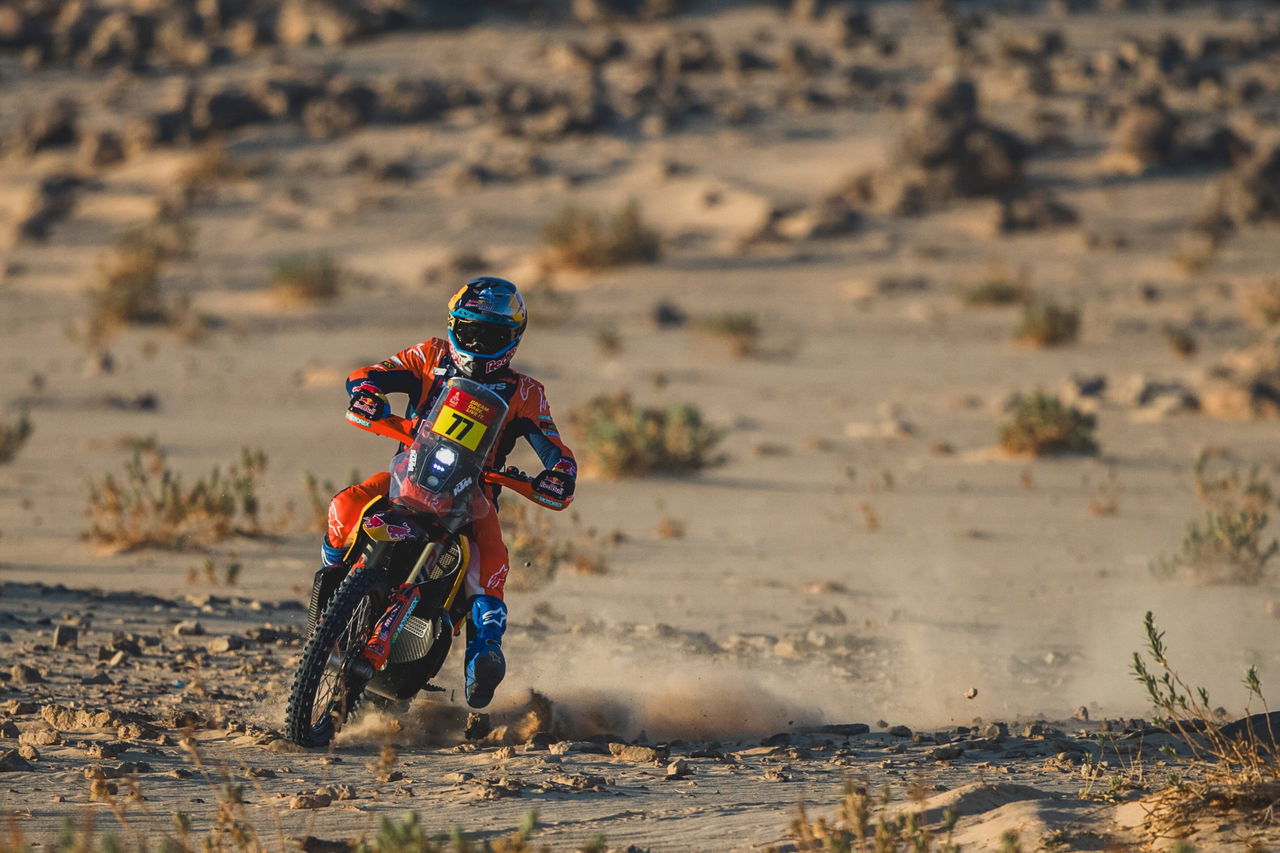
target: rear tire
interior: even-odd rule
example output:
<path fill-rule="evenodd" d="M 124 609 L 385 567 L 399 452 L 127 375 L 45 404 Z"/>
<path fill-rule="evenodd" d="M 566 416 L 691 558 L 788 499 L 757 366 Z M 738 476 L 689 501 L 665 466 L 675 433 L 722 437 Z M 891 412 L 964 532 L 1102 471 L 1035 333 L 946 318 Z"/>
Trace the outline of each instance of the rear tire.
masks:
<path fill-rule="evenodd" d="M 327 745 L 359 703 L 365 683 L 351 675 L 343 664 L 350 653 L 362 650 L 385 606 L 385 595 L 374 572 L 363 566 L 350 571 L 331 598 L 312 635 L 305 645 L 287 705 L 284 736 L 287 740 L 303 747 L 321 747 Z"/>

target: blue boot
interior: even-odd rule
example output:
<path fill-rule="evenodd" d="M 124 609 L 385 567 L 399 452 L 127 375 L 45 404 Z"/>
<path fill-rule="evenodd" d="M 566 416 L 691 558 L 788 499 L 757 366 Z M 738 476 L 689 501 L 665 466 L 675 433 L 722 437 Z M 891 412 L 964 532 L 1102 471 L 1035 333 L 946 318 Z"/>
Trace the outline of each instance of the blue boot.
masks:
<path fill-rule="evenodd" d="M 465 694 L 468 704 L 474 708 L 484 708 L 489 704 L 497 687 L 505 675 L 505 661 L 501 647 L 501 641 L 506 627 L 507 609 L 503 600 L 487 595 L 473 597 L 471 604 L 471 629 L 465 655 Z"/>

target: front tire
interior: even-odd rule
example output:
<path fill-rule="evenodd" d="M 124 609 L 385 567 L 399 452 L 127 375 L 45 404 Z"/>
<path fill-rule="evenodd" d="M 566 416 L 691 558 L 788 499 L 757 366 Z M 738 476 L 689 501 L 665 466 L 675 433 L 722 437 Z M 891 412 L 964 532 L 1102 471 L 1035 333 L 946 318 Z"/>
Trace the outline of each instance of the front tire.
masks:
<path fill-rule="evenodd" d="M 303 747 L 322 747 L 329 743 L 358 703 L 366 682 L 351 674 L 347 661 L 362 650 L 385 606 L 385 595 L 374 572 L 365 565 L 350 571 L 331 598 L 312 635 L 305 645 L 288 701 L 284 735 L 287 740 Z"/>

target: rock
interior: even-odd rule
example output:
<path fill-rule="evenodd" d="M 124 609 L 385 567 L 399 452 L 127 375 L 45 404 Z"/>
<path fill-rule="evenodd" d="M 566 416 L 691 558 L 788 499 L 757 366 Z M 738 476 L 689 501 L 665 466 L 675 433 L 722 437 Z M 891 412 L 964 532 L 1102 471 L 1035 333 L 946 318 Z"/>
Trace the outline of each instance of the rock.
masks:
<path fill-rule="evenodd" d="M 19 153 L 29 156 L 45 149 L 71 146 L 79 140 L 77 124 L 80 110 L 76 100 L 61 98 L 26 115 L 20 123 L 13 146 Z"/>
<path fill-rule="evenodd" d="M 20 755 L 18 750 L 12 749 L 0 750 L 0 772 L 25 772 L 34 770 L 34 768 L 27 759 Z"/>
<path fill-rule="evenodd" d="M 14 242 L 25 240 L 42 241 L 47 239 L 53 226 L 70 215 L 74 207 L 78 192 L 85 184 L 84 180 L 76 175 L 68 173 L 55 173 L 41 179 L 28 197 L 25 209 L 19 215 Z"/>
<path fill-rule="evenodd" d="M 328 807 L 332 803 L 332 798 L 326 794 L 303 794 L 293 797 L 290 802 L 289 808 L 295 810 L 316 809 Z"/>
<path fill-rule="evenodd" d="M 0 703 L 0 710 L 15 716 L 23 716 L 37 713 L 40 709 L 39 706 L 32 702 L 24 700 L 11 699 Z"/>
<path fill-rule="evenodd" d="M 60 625 L 54 628 L 53 637 L 53 646 L 57 649 L 73 649 L 77 647 L 79 634 L 79 629 L 75 627 L 67 625 Z"/>
<path fill-rule="evenodd" d="M 981 738 L 992 741 L 1000 742 L 1008 738 L 1009 734 L 1008 728 L 1006 724 L 1002 722 L 996 722 L 984 726 L 981 730 Z"/>
<path fill-rule="evenodd" d="M 464 730 L 464 737 L 469 740 L 481 740 L 488 736 L 491 732 L 492 728 L 489 715 L 484 713 L 479 713 L 469 712 L 467 716 L 466 723 Z"/>
<path fill-rule="evenodd" d="M 1072 718 L 1079 721 L 1086 722 L 1090 719 L 1089 712 L 1087 706 L 1081 705 L 1076 708 L 1073 713 Z"/>
<path fill-rule="evenodd" d="M 546 750 L 558 740 L 549 732 L 537 732 L 530 736 L 525 745 L 526 750 Z"/>
<path fill-rule="evenodd" d="M 1029 192 L 999 200 L 994 230 L 998 234 L 1035 231 L 1076 225 L 1079 221 L 1079 215 L 1075 209 L 1061 200 L 1049 190 L 1034 190 Z"/>
<path fill-rule="evenodd" d="M 113 724 L 113 716 L 110 712 L 102 711 L 95 712 L 81 709 L 71 709 L 56 704 L 44 705 L 41 711 L 42 719 L 51 727 L 60 731 L 68 731 L 103 728 Z"/>
<path fill-rule="evenodd" d="M 18 747 L 18 752 L 19 756 L 29 761 L 39 761 L 41 757 L 39 752 L 32 744 L 23 744 Z"/>
<path fill-rule="evenodd" d="M 666 771 L 666 779 L 671 780 L 681 779 L 688 775 L 690 771 L 689 765 L 685 759 L 679 758 L 669 764 Z"/>
<path fill-rule="evenodd" d="M 668 751 L 664 748 L 657 748 L 639 745 L 631 745 L 620 743 L 610 743 L 608 747 L 610 754 L 614 757 L 622 760 L 640 763 L 655 763 L 663 761 L 668 757 Z"/>
<path fill-rule="evenodd" d="M 762 780 L 772 782 L 789 782 L 790 780 L 786 773 L 779 769 L 768 769 L 763 775 Z"/>
<path fill-rule="evenodd" d="M 949 744 L 936 747 L 928 751 L 928 756 L 935 761 L 947 761 L 954 760 L 961 757 L 964 751 L 961 746 L 954 744 Z"/>
<path fill-rule="evenodd" d="M 1280 218 L 1280 143 L 1274 143 L 1260 151 L 1234 171 L 1224 182 L 1222 189 L 1222 209 L 1231 221 L 1239 224 L 1252 223 Z"/>
<path fill-rule="evenodd" d="M 235 635 L 213 637 L 206 643 L 206 650 L 211 653 L 216 654 L 242 649 L 245 644 L 243 638 Z"/>
<path fill-rule="evenodd" d="M 86 751 L 86 755 L 90 758 L 97 759 L 114 759 L 129 749 L 128 744 L 99 741 L 91 744 Z"/>
<path fill-rule="evenodd" d="M 889 728 L 887 733 L 894 737 L 907 738 L 911 738 L 913 734 L 912 730 L 908 727 L 904 725 L 894 725 Z"/>
<path fill-rule="evenodd" d="M 20 744 L 28 744 L 36 746 L 48 746 L 62 743 L 61 735 L 55 730 L 48 728 L 38 728 L 21 732 L 18 739 Z"/>
<path fill-rule="evenodd" d="M 0 738 L 8 738 L 10 739 L 19 737 L 20 731 L 12 721 L 8 720 L 0 721 Z"/>
<path fill-rule="evenodd" d="M 13 665 L 9 670 L 11 682 L 16 685 L 27 685 L 44 683 L 45 680 L 41 674 L 34 668 L 25 664 L 18 663 Z"/>
<path fill-rule="evenodd" d="M 179 622 L 173 626 L 172 633 L 176 636 L 180 637 L 189 636 L 203 636 L 206 632 L 204 627 L 199 621 L 193 620 L 186 620 Z"/>
<path fill-rule="evenodd" d="M 441 776 L 442 781 L 452 784 L 460 784 L 468 781 L 474 778 L 474 774 L 463 771 L 458 771 L 445 774 Z"/>
<path fill-rule="evenodd" d="M 222 90 L 200 93 L 193 98 L 189 114 L 190 127 L 199 135 L 224 133 L 245 126 L 264 122 L 272 117 L 256 98 L 237 88 L 227 88 Z"/>
<path fill-rule="evenodd" d="M 1137 173 L 1153 167 L 1163 167 L 1173 163 L 1178 153 L 1177 142 L 1180 121 L 1167 107 L 1158 95 L 1149 96 L 1126 108 L 1117 120 L 1108 157 L 1110 163 L 1126 171 Z"/>
<path fill-rule="evenodd" d="M 817 733 L 838 735 L 848 737 L 859 736 L 870 732 L 870 725 L 859 723 L 853 723 L 851 724 L 839 724 L 823 725 L 809 731 Z"/>
<path fill-rule="evenodd" d="M 974 687 L 970 687 L 964 694 L 965 698 L 971 700 L 975 698 L 978 694 L 978 689 Z"/>

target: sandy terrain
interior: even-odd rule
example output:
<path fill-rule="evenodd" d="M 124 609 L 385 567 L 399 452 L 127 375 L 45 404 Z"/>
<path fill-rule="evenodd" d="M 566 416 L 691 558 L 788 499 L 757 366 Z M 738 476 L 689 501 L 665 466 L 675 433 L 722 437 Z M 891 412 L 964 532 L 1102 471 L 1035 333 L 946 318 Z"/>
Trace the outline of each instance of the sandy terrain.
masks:
<path fill-rule="evenodd" d="M 605 80 L 621 80 L 648 46 L 690 29 L 773 57 L 797 39 L 831 56 L 831 67 L 796 82 L 784 71 L 685 73 L 691 97 L 716 106 L 740 98 L 758 107 L 748 122 L 718 108 L 540 138 L 504 135 L 484 105 L 451 107 L 429 121 L 368 121 L 330 138 L 310 136 L 296 120 L 259 121 L 217 136 L 241 171 L 198 190 L 184 208 L 194 250 L 164 267 L 163 293 L 208 320 L 199 336 L 156 325 L 124 328 L 99 347 L 86 342 L 87 293 L 118 233 L 147 220 L 201 151 L 196 145 L 146 146 L 97 169 L 44 239 L 15 239 L 0 252 L 0 400 L 30 410 L 34 433 L 0 477 L 0 660 L 43 672 L 43 681 L 0 683 L 0 751 L 19 746 L 13 734 L 49 730 L 44 705 L 108 712 L 110 718 L 58 720 L 28 771 L 0 774 L 0 801 L 29 841 L 50 845 L 64 816 L 111 815 L 92 799 L 86 767 L 136 774 L 144 800 L 127 808 L 139 827 L 181 808 L 211 826 L 223 771 L 241 779 L 264 847 L 284 850 L 294 837 L 350 840 L 411 809 L 434 834 L 458 825 L 488 839 L 538 809 L 542 841 L 567 850 L 603 834 L 614 849 L 729 850 L 784 844 L 797 801 L 829 814 L 847 776 L 904 793 L 915 784 L 928 810 L 962 802 L 956 838 L 968 849 L 999 849 L 1001 832 L 1016 829 L 1026 849 L 1103 849 L 1143 843 L 1140 822 L 1101 797 L 1082 798 L 1081 760 L 1110 760 L 1099 779 L 1174 740 L 1133 723 L 1151 710 L 1128 669 L 1148 609 L 1168 631 L 1176 664 L 1233 717 L 1246 711 L 1241 672 L 1280 675 L 1277 583 L 1208 585 L 1154 576 L 1151 561 L 1176 550 L 1187 522 L 1200 516 L 1191 467 L 1199 450 L 1220 447 L 1239 468 L 1280 472 L 1275 422 L 1136 404 L 1129 390 L 1143 377 L 1200 390 L 1223 355 L 1263 338 L 1244 294 L 1275 274 L 1275 224 L 1242 227 L 1200 270 L 1175 261 L 1229 167 L 1176 161 L 1135 173 L 1106 158 L 1113 130 L 1094 113 L 1127 101 L 1139 82 L 1073 77 L 1071 62 L 1124 54 L 1125 39 L 1278 32 L 1273 11 L 1240 3 L 1162 11 L 990 14 L 968 54 L 954 49 L 948 23 L 907 3 L 872 4 L 876 32 L 897 42 L 889 57 L 868 42 L 840 48 L 830 19 L 806 20 L 757 4 L 708 3 L 671 20 L 617 26 L 633 57 L 605 65 Z M 459 660 L 450 660 L 433 701 L 366 717 L 325 754 L 287 751 L 278 737 L 318 544 L 302 479 L 307 471 L 337 485 L 386 464 L 388 445 L 343 423 L 345 374 L 444 329 L 444 300 L 467 274 L 449 267 L 463 249 L 532 290 L 543 224 L 565 203 L 608 210 L 634 198 L 665 241 L 659 262 L 586 273 L 554 271 L 530 299 L 531 324 L 516 365 L 544 381 L 560 418 L 597 394 L 626 390 L 644 404 L 692 403 L 725 431 L 726 463 L 691 476 L 583 480 L 570 518 L 553 519 L 557 538 L 589 531 L 608 568 L 510 592 L 509 672 L 493 722 L 511 721 L 506 742 L 462 740 Z M 1062 115 L 1066 144 L 1032 148 L 1025 179 L 1076 209 L 1077 223 L 999 235 L 991 198 L 953 200 L 910 218 L 867 204 L 859 228 L 829 237 L 757 240 L 772 214 L 810 206 L 862 171 L 893 167 L 908 103 L 933 76 L 962 67 L 978 85 L 982 116 L 1034 140 L 1037 111 Z M 570 87 L 581 79 L 557 50 L 607 30 L 499 17 L 459 31 L 399 30 L 337 46 L 266 47 L 190 73 L 206 91 L 328 66 L 357 81 L 393 76 Z M 126 439 L 150 436 L 188 478 L 233 461 L 243 445 L 267 454 L 260 492 L 270 536 L 230 538 L 202 551 L 112 551 L 85 540 L 86 482 L 124 467 Z M 187 74 L 163 65 L 136 75 L 51 62 L 31 69 L 12 51 L 0 53 L 0 137 L 13 142 L 28 111 L 73 95 L 85 126 L 106 127 L 173 102 Z M 1107 391 L 1081 404 L 1097 412 L 1099 455 L 1033 459 L 999 451 L 996 430 L 1009 395 L 1103 375 Z M 996 267 L 1026 275 L 1034 292 L 1083 310 L 1078 341 L 1047 350 L 1013 344 L 1018 307 L 971 308 L 958 293 Z M 1227 93 L 1255 74 L 1266 90 L 1245 109 L 1207 85 L 1168 89 L 1190 124 L 1226 120 L 1262 150 L 1275 129 L 1274 53 L 1224 63 Z M 266 285 L 275 259 L 323 249 L 351 273 L 335 301 L 283 305 Z M 85 168 L 74 146 L 23 154 L 9 145 L 0 166 L 0 228 L 15 228 L 40 177 Z M 997 49 L 1004 38 L 1053 29 L 1063 34 L 1056 93 L 1035 94 Z M 755 354 L 741 358 L 697 321 L 727 312 L 751 312 L 761 323 Z M 1280 843 L 1273 829 L 1231 819 L 1192 838 L 1200 848 Z M 884 84 L 865 98 L 846 94 L 849 65 L 878 68 Z M 291 810 L 293 796 L 346 784 L 355 792 L 320 809 Z M 1160 331 L 1166 323 L 1191 331 L 1199 352 L 1177 359 Z M 677 305 L 692 321 L 675 329 L 654 322 L 658 303 Z M 55 626 L 79 625 L 78 649 L 52 649 Z M 526 720 L 530 688 L 551 699 L 553 714 Z M 661 747 L 655 754 L 609 755 L 609 742 Z M 110 758 L 92 745 L 124 738 L 127 750 Z M 392 769 L 376 765 L 385 743 L 399 753 Z M 175 635 L 186 620 L 199 620 L 203 636 Z M 220 581 L 230 563 L 243 565 L 234 587 Z M 402 166 L 400 178 L 374 177 L 387 162 Z M 467 180 L 477 163 L 503 177 Z M 196 770 L 181 727 L 204 758 Z M 677 757 L 691 772 L 667 779 Z"/>

